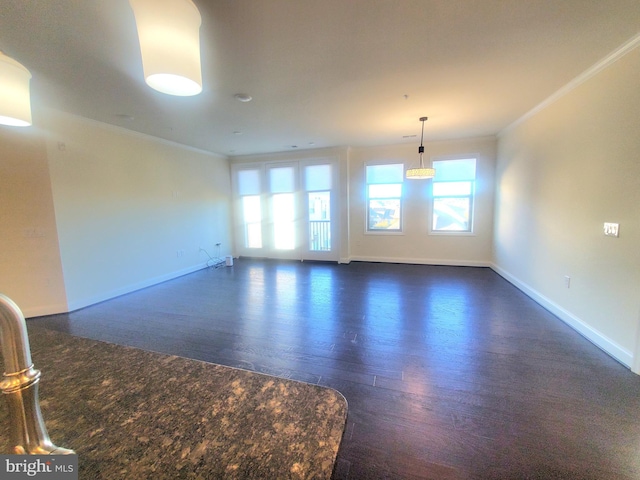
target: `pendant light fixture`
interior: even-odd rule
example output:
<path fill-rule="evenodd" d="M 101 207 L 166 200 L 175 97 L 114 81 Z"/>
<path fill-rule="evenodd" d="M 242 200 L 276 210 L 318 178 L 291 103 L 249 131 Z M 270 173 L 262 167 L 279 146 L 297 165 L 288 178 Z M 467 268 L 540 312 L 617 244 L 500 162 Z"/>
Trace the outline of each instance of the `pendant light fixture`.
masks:
<path fill-rule="evenodd" d="M 406 174 L 406 179 L 427 179 L 435 177 L 435 169 L 431 168 L 425 168 L 423 160 L 424 148 L 423 144 L 424 130 L 424 123 L 429 117 L 422 117 L 419 119 L 422 123 L 422 130 L 421 143 L 419 149 L 419 167 L 415 168 L 407 169 Z"/>
<path fill-rule="evenodd" d="M 31 74 L 28 69 L 12 58 L 0 51 L 0 124 L 12 126 L 30 126 L 32 122 L 30 96 L 30 84 Z"/>
<path fill-rule="evenodd" d="M 145 81 L 152 88 L 163 93 L 179 96 L 191 96 L 199 94 L 202 90 L 202 84 L 199 29 L 201 24 L 201 15 L 192 0 L 128 0 L 134 13 L 139 39 Z"/>

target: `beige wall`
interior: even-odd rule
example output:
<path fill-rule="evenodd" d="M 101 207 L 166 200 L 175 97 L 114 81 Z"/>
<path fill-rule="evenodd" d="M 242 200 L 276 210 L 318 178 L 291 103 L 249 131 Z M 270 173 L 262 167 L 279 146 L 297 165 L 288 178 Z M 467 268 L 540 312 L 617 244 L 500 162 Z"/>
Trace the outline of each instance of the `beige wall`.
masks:
<path fill-rule="evenodd" d="M 627 365 L 631 366 L 637 337 L 640 306 L 640 116 L 640 47 L 626 55 L 529 119 L 507 131 L 499 139 L 496 185 L 497 189 L 495 220 L 495 266 L 498 271 L 597 344 Z M 620 223 L 620 238 L 603 236 L 603 222 Z M 565 286 L 565 276 L 571 276 L 570 289 Z"/>
<path fill-rule="evenodd" d="M 376 234 L 366 233 L 365 165 L 379 163 L 404 163 L 406 169 L 417 165 L 418 159 L 418 145 L 400 145 L 380 147 L 351 148 L 349 158 L 350 225 L 350 256 L 351 260 L 384 261 L 406 263 L 442 264 L 457 265 L 489 265 L 491 261 L 493 226 L 493 201 L 496 142 L 494 136 L 461 140 L 425 143 L 425 157 L 433 159 L 477 158 L 477 173 L 474 215 L 474 231 L 472 235 L 429 235 L 429 222 L 431 195 L 431 180 L 408 180 L 404 182 L 403 215 L 403 233 L 399 235 Z"/>
<path fill-rule="evenodd" d="M 435 264 L 468 265 L 490 265 L 492 252 L 494 177 L 496 142 L 494 136 L 425 144 L 425 154 L 434 159 L 467 158 L 471 156 L 478 158 L 474 231 L 473 235 L 428 235 L 429 198 L 431 181 L 405 182 L 404 215 L 404 231 L 402 235 L 374 235 L 365 233 L 365 194 L 364 173 L 366 163 L 397 162 L 404 163 L 408 168 L 416 163 L 418 145 L 402 145 L 356 148 L 321 149 L 274 154 L 237 157 L 231 159 L 233 164 L 289 161 L 328 157 L 337 158 L 340 164 L 340 244 L 339 261 L 345 263 L 353 260 Z"/>
<path fill-rule="evenodd" d="M 214 243 L 221 242 L 220 257 L 230 253 L 232 248 L 229 209 L 230 186 L 228 160 L 224 157 L 217 156 L 77 117 L 50 112 L 42 122 L 48 126 L 47 145 L 52 187 L 69 308 L 75 309 L 202 268 L 208 259 L 201 247 L 214 257 L 219 253 Z"/>
<path fill-rule="evenodd" d="M 72 310 L 203 268 L 209 259 L 201 247 L 214 257 L 223 257 L 232 251 L 229 162 L 225 158 L 66 114 L 48 111 L 34 115 L 34 127 L 21 130 L 3 128 L 0 132 L 0 205 L 2 230 L 0 256 L 0 291 L 16 301 L 27 317 Z"/>
<path fill-rule="evenodd" d="M 45 146 L 42 133 L 36 128 L 20 128 L 0 127 L 0 291 L 16 302 L 26 316 L 67 311 L 66 298 L 59 252 L 58 240 Z"/>

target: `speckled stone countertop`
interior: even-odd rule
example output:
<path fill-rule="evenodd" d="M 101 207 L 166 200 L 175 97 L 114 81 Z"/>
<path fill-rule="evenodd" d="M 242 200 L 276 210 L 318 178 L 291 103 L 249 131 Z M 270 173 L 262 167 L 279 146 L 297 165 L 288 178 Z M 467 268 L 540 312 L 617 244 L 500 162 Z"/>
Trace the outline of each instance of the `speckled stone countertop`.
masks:
<path fill-rule="evenodd" d="M 39 392 L 44 419 L 53 444 L 75 450 L 79 457 L 79 479 L 277 479 L 296 478 L 329 479 L 331 475 L 346 421 L 347 405 L 341 394 L 333 390 L 309 384 L 272 377 L 242 370 L 85 339 L 30 326 L 29 334 L 34 365 L 42 371 Z M 10 453 L 6 400 L 0 399 L 0 453 Z"/>

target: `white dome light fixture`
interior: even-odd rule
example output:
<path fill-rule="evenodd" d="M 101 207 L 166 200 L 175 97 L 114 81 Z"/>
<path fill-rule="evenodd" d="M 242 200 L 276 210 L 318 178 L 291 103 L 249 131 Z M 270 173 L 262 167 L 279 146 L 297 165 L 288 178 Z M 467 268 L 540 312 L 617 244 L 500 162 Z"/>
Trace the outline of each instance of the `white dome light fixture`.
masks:
<path fill-rule="evenodd" d="M 31 74 L 27 68 L 12 58 L 0 51 L 0 124 L 11 126 L 16 126 L 23 127 L 32 125 L 30 94 L 30 84 Z"/>
<path fill-rule="evenodd" d="M 425 167 L 423 160 L 424 148 L 423 144 L 424 130 L 424 123 L 429 117 L 422 117 L 419 119 L 422 123 L 422 130 L 421 143 L 419 149 L 419 161 L 420 159 L 419 167 L 407 169 L 406 174 L 406 179 L 429 179 L 435 177 L 435 169 L 429 167 Z"/>
<path fill-rule="evenodd" d="M 134 13 L 139 39 L 145 81 L 151 88 L 166 94 L 180 96 L 193 96 L 202 92 L 202 83 L 199 30 L 201 23 L 201 15 L 192 0 L 128 0 Z"/>

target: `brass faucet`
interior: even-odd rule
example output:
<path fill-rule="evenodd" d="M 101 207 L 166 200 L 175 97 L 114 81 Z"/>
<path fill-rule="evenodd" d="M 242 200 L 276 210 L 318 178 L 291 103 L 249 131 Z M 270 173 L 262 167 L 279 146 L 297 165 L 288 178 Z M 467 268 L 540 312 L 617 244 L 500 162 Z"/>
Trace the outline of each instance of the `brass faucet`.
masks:
<path fill-rule="evenodd" d="M 55 446 L 50 439 L 40 410 L 38 394 L 38 384 L 41 373 L 32 363 L 25 319 L 19 307 L 11 299 L 0 293 L 0 338 L 5 372 L 0 383 L 0 389 L 7 400 L 10 425 L 11 442 L 14 454 L 46 455 L 51 454 L 75 454 L 73 450 Z"/>

